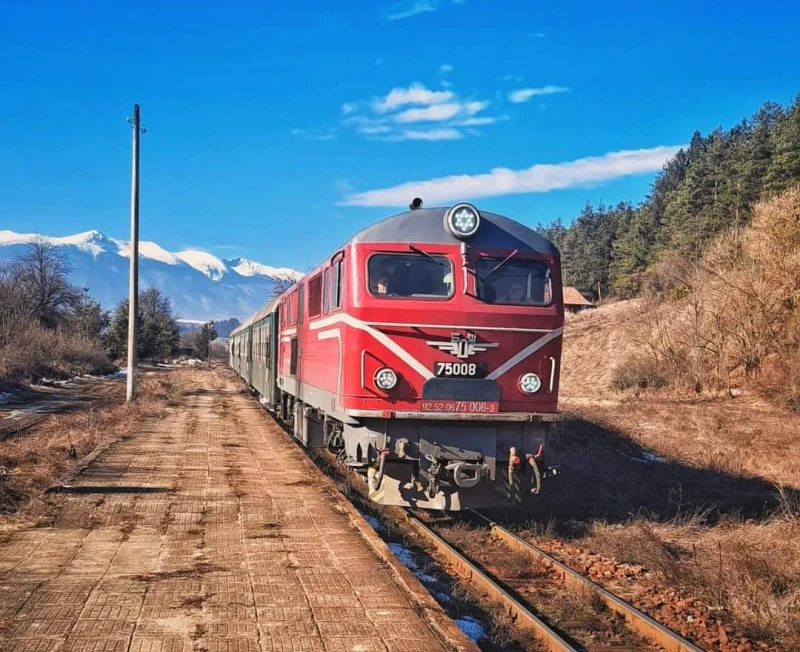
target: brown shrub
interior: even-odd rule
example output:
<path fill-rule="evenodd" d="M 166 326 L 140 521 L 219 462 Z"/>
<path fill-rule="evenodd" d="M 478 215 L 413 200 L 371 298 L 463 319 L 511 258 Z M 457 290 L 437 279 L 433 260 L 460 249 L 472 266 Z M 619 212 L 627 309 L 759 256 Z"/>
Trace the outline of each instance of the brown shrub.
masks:
<path fill-rule="evenodd" d="M 88 374 L 95 375 L 111 373 L 114 369 L 98 340 L 76 333 L 47 329 L 35 324 L 29 324 L 21 327 L 13 333 L 7 345 L 0 349 L 0 379 L 9 382 L 35 382 L 45 378 L 61 379 Z"/>
<path fill-rule="evenodd" d="M 644 389 L 658 389 L 667 385 L 668 381 L 663 371 L 662 366 L 656 357 L 634 353 L 625 358 L 615 366 L 612 372 L 612 382 L 617 389 L 624 390 L 633 388 Z"/>
<path fill-rule="evenodd" d="M 797 187 L 772 200 L 757 204 L 752 224 L 744 230 L 734 229 L 722 235 L 708 247 L 702 260 L 695 264 L 673 256 L 667 257 L 651 270 L 645 293 L 653 299 L 650 310 L 642 312 L 633 336 L 642 349 L 620 366 L 618 387 L 639 387 L 642 368 L 658 368 L 658 375 L 671 382 L 698 390 L 709 387 L 722 389 L 757 378 L 769 357 L 785 358 L 800 347 L 800 191 Z M 800 390 L 792 390 L 786 398 L 789 405 L 796 405 Z M 655 360 L 645 364 L 642 355 Z"/>
<path fill-rule="evenodd" d="M 764 397 L 787 410 L 800 414 L 800 354 L 795 354 L 785 358 L 773 357 L 765 364 L 757 382 L 757 387 Z"/>

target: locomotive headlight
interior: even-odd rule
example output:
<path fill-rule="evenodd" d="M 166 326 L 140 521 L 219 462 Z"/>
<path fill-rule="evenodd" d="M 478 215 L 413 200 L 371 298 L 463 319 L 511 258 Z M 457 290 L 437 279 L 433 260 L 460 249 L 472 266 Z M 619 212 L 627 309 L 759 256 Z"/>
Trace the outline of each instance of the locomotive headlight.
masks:
<path fill-rule="evenodd" d="M 445 217 L 447 229 L 456 237 L 460 239 L 468 238 L 476 233 L 480 224 L 480 216 L 478 210 L 470 204 L 463 203 L 455 206 L 447 212 Z"/>
<path fill-rule="evenodd" d="M 386 368 L 381 368 L 375 373 L 374 380 L 376 386 L 381 390 L 388 391 L 394 388 L 398 381 L 397 374 L 392 369 Z"/>
<path fill-rule="evenodd" d="M 519 380 L 519 387 L 522 392 L 530 395 L 536 393 L 541 387 L 541 379 L 534 373 L 524 373 Z"/>

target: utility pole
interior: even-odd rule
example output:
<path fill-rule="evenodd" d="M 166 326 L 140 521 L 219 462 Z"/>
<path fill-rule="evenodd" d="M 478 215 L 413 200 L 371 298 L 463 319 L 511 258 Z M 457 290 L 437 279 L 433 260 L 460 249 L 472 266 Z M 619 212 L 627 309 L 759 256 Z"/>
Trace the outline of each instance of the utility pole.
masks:
<path fill-rule="evenodd" d="M 140 105 L 135 104 L 133 110 L 133 118 L 127 121 L 133 125 L 131 207 L 131 234 L 129 250 L 129 304 L 127 350 L 128 365 L 126 401 L 131 402 L 135 397 L 135 381 L 137 361 L 137 324 L 138 302 L 138 260 L 139 238 L 139 147 L 140 125 Z"/>
<path fill-rule="evenodd" d="M 213 322 L 210 318 L 207 322 L 207 365 L 210 369 L 211 365 L 211 335 Z"/>

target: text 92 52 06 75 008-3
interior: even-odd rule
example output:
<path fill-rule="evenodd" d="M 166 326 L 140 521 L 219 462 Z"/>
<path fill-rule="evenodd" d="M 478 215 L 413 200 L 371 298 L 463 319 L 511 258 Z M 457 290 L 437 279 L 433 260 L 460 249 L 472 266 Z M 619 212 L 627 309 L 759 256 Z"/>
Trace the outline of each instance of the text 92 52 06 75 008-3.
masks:
<path fill-rule="evenodd" d="M 421 412 L 461 413 L 496 414 L 499 410 L 499 402 L 491 401 L 455 400 L 449 400 L 437 399 L 435 400 L 427 399 L 421 401 Z"/>

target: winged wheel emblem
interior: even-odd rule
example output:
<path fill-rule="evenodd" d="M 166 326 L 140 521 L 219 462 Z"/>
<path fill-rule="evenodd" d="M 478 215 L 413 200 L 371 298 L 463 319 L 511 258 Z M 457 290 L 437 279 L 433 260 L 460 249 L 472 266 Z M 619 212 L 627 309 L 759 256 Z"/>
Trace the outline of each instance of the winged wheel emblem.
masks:
<path fill-rule="evenodd" d="M 458 333 L 452 333 L 450 341 L 426 341 L 427 345 L 449 353 L 460 359 L 466 359 L 475 354 L 487 351 L 488 349 L 498 347 L 499 343 L 478 342 L 475 334 L 470 333 L 464 336 Z"/>

